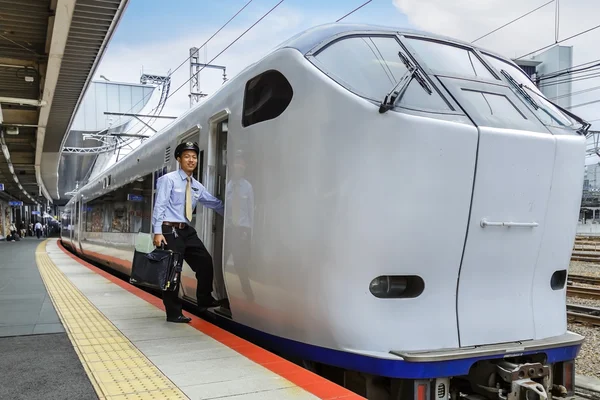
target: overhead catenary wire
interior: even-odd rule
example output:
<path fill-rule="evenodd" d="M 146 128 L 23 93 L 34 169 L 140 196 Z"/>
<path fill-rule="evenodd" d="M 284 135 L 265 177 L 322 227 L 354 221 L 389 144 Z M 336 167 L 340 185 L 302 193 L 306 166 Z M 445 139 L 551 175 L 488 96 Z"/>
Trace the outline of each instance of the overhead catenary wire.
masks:
<path fill-rule="evenodd" d="M 572 96 L 586 93 L 600 89 L 600 86 L 597 86 L 593 87 L 577 91 L 568 93 L 561 95 L 553 97 L 550 97 L 547 99 L 552 100 L 556 100 L 569 97 L 573 97 Z"/>
<path fill-rule="evenodd" d="M 544 78 L 550 75 L 559 74 L 557 73 L 567 72 L 576 68 L 582 67 L 582 66 L 595 63 L 600 63 L 600 58 L 595 60 L 583 63 L 569 67 L 555 71 L 544 74 L 539 75 L 539 78 Z"/>
<path fill-rule="evenodd" d="M 368 4 L 372 2 L 372 0 L 371 0 L 366 1 L 366 2 L 354 9 L 337 20 L 335 21 L 338 22 L 339 22 L 355 12 L 362 8 Z M 553 1 L 555 0 L 551 0 Z"/>
<path fill-rule="evenodd" d="M 211 64 L 222 54 L 240 39 L 255 26 L 259 23 L 286 0 L 280 0 L 280 1 L 248 28 L 229 44 L 220 52 L 195 73 L 174 91 L 170 93 L 167 99 L 174 95 L 178 91 L 190 81 L 195 76 L 199 74 L 207 65 Z"/>
<path fill-rule="evenodd" d="M 575 69 L 571 69 L 563 72 L 557 73 L 553 73 L 547 74 L 538 78 L 538 82 L 546 80 L 558 78 L 562 76 L 569 75 L 573 76 L 588 71 L 592 71 L 596 69 L 600 68 L 600 63 L 596 63 L 585 67 Z"/>
<path fill-rule="evenodd" d="M 248 6 L 255 0 L 250 0 L 245 3 L 246 4 L 242 7 L 226 22 L 212 35 L 198 48 L 201 48 L 205 46 L 234 19 Z M 189 61 L 192 56 L 191 53 L 188 57 L 173 70 L 168 73 L 167 77 L 169 77 L 180 68 L 188 61 Z M 125 114 L 131 113 L 132 110 L 146 98 L 143 97 L 127 111 L 116 115 L 120 118 Z M 156 107 L 149 112 L 149 114 L 156 109 Z M 134 125 L 135 127 L 139 122 L 138 120 Z M 167 99 L 170 97 L 168 95 Z"/>
<path fill-rule="evenodd" d="M 594 79 L 598 77 L 600 77 L 600 71 L 596 71 L 589 74 L 580 76 L 573 78 L 563 78 L 560 80 L 553 82 L 547 82 L 538 86 L 539 87 L 541 88 L 555 85 L 581 81 L 590 79 Z"/>
<path fill-rule="evenodd" d="M 551 0 L 546 3 L 514 19 L 503 25 L 472 41 L 471 43 L 474 43 L 500 30 L 513 23 L 518 21 L 523 18 L 542 8 L 543 8 L 552 3 L 556 1 L 557 0 Z"/>
<path fill-rule="evenodd" d="M 560 19 L 560 5 L 559 0 L 556 0 L 555 6 L 556 4 L 555 11 L 555 43 L 558 42 L 559 35 Z"/>
<path fill-rule="evenodd" d="M 600 28 L 600 24 L 593 27 L 573 35 L 561 40 L 557 41 L 554 43 L 543 47 L 528 53 L 516 58 L 517 60 L 522 58 L 536 53 L 540 51 L 545 50 L 553 46 L 569 40 L 590 32 L 599 28 Z"/>
<path fill-rule="evenodd" d="M 192 79 L 202 71 L 206 66 L 211 64 L 222 54 L 240 39 L 255 26 L 259 23 L 278 7 L 286 0 L 280 0 L 277 4 L 264 14 L 255 22 L 235 39 L 230 43 L 220 52 L 196 72 L 188 79 L 182 84 L 174 91 L 170 93 L 165 100 L 166 101 L 176 93 Z M 131 131 L 139 122 L 138 120 L 130 129 Z M 150 113 L 156 109 L 154 108 L 148 113 Z"/>

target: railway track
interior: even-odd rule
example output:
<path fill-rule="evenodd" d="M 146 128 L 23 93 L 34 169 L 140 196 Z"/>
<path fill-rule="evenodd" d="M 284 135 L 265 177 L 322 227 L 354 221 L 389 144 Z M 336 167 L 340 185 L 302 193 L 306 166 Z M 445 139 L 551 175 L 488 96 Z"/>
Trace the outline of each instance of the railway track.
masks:
<path fill-rule="evenodd" d="M 574 261 L 578 261 L 594 263 L 600 263 L 600 237 L 577 237 L 575 240 L 571 260 Z"/>
<path fill-rule="evenodd" d="M 591 307 L 587 306 L 575 305 L 567 305 L 567 318 L 569 321 L 578 322 L 594 326 L 600 326 L 600 308 Z"/>
<path fill-rule="evenodd" d="M 578 250 L 574 250 L 571 257 L 571 261 L 579 261 L 595 263 L 600 263 L 600 251 L 587 250 L 585 251 Z"/>
<path fill-rule="evenodd" d="M 571 296 L 576 297 L 589 299 L 600 300 L 600 288 L 584 287 L 571 286 L 567 286 L 567 296 Z"/>
<path fill-rule="evenodd" d="M 569 274 L 567 279 L 569 283 L 576 283 L 585 284 L 596 285 L 600 286 L 600 277 L 594 277 L 590 276 L 580 275 Z"/>

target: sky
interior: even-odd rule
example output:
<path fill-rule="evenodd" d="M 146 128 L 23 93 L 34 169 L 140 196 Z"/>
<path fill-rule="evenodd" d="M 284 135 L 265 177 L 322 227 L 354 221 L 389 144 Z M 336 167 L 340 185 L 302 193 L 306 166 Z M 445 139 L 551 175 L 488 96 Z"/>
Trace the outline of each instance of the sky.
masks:
<path fill-rule="evenodd" d="M 103 75 L 114 82 L 138 82 L 141 72 L 165 75 L 183 62 L 189 55 L 189 48 L 200 46 L 249 0 L 129 0 L 129 4 L 95 76 Z M 419 29 L 471 42 L 478 37 L 547 2 L 543 0 L 374 0 L 343 21 Z M 334 21 L 362 4 L 366 0 L 285 0 L 280 6 L 212 63 L 226 66 L 229 78 L 265 55 L 273 48 L 293 35 L 313 26 Z M 555 2 L 476 43 L 480 46 L 514 58 L 555 42 Z M 597 0 L 557 0 L 559 4 L 559 40 L 599 24 L 600 4 Z M 251 4 L 211 41 L 201 53 L 201 61 L 209 61 L 280 0 L 253 0 Z M 162 114 L 177 116 L 189 108 L 189 83 L 173 94 L 175 90 L 189 78 L 189 67 L 187 62 L 172 74 L 171 96 Z M 596 45 L 600 40 L 600 28 L 560 44 L 573 47 L 575 65 L 600 59 L 600 51 Z M 211 94 L 222 84 L 221 71 L 205 69 L 200 75 L 201 91 Z M 588 120 L 600 119 L 600 103 L 572 110 Z M 573 96 L 572 105 L 600 99 L 600 89 Z M 573 91 L 600 86 L 600 77 L 573 83 Z M 600 129 L 599 120 L 593 128 Z"/>

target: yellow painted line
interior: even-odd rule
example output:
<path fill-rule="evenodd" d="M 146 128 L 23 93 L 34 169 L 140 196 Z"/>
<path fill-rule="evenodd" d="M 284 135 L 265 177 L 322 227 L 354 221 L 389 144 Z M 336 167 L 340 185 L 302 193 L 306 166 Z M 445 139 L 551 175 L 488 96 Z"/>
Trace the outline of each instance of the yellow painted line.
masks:
<path fill-rule="evenodd" d="M 36 248 L 36 260 L 38 268 L 51 299 L 79 358 L 100 400 L 113 400 L 180 399 L 189 398 L 153 364 L 77 289 L 52 261 L 45 250 L 47 240 Z"/>

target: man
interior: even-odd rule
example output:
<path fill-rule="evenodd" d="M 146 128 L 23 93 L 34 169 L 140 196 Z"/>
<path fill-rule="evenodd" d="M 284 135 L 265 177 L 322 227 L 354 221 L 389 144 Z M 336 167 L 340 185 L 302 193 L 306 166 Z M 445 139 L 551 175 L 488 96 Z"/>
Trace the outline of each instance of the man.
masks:
<path fill-rule="evenodd" d="M 40 238 L 42 234 L 42 225 L 38 220 L 35 225 L 35 230 L 37 238 L 40 239 Z"/>
<path fill-rule="evenodd" d="M 157 191 L 152 220 L 154 236 L 154 245 L 160 247 L 163 243 L 168 248 L 183 255 L 185 260 L 196 274 L 197 284 L 196 294 L 198 307 L 202 308 L 215 307 L 220 305 L 212 296 L 213 274 L 213 267 L 212 258 L 199 238 L 195 229 L 190 225 L 194 208 L 198 202 L 223 216 L 224 210 L 222 202 L 213 196 L 196 180 L 191 176 L 197 167 L 199 148 L 196 143 L 186 142 L 176 146 L 175 157 L 179 163 L 180 169 L 162 176 L 157 182 Z M 182 315 L 182 306 L 178 296 L 178 287 L 175 291 L 163 291 L 163 298 L 168 322 L 188 323 L 191 319 Z"/>

